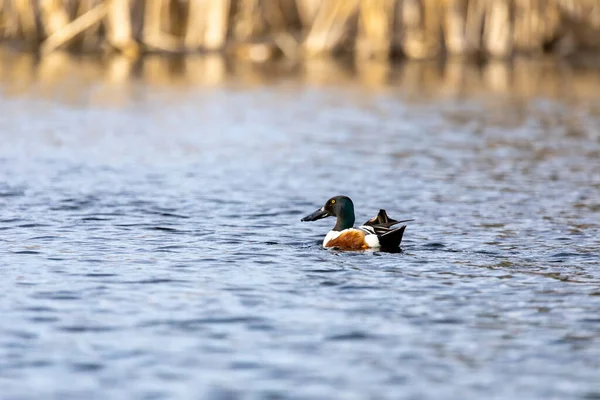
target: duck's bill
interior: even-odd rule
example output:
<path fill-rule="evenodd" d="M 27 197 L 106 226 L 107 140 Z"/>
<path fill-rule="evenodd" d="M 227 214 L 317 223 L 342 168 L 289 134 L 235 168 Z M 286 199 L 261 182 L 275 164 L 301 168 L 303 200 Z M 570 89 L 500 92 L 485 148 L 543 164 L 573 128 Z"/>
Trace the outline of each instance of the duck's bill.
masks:
<path fill-rule="evenodd" d="M 305 217 L 300 220 L 302 221 L 315 221 L 330 216 L 329 212 L 325 211 L 322 207 L 311 214 L 306 216 Z"/>

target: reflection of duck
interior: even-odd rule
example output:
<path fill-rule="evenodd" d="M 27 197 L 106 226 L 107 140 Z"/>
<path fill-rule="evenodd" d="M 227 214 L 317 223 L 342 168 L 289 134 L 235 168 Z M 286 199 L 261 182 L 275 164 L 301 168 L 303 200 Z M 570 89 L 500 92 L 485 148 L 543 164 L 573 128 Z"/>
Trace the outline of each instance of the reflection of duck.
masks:
<path fill-rule="evenodd" d="M 337 216 L 337 221 L 335 227 L 327 234 L 323 242 L 323 247 L 328 248 L 338 248 L 342 250 L 361 250 L 372 248 L 397 249 L 401 242 L 406 225 L 393 229 L 390 227 L 402 222 L 413 221 L 411 220 L 396 221 L 388 217 L 386 211 L 381 209 L 376 217 L 373 218 L 358 227 L 353 227 L 355 221 L 354 206 L 352 201 L 349 197 L 343 196 L 337 196 L 328 200 L 325 205 L 311 214 L 303 218 L 302 221 L 313 221 L 331 216 Z"/>

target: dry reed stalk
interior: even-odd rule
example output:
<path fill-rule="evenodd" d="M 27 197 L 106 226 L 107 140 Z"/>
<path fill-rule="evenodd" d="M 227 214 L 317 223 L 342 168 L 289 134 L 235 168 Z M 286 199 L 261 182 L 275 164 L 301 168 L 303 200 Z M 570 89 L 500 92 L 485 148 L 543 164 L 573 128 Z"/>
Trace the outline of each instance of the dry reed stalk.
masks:
<path fill-rule="evenodd" d="M 11 17 L 10 6 L 9 0 L 0 0 L 0 39 L 9 38 L 13 36 L 14 32 L 16 32 L 15 25 Z"/>
<path fill-rule="evenodd" d="M 544 44 L 548 43 L 556 38 L 562 27 L 562 24 L 560 12 L 558 5 L 554 2 L 546 7 L 541 7 L 543 27 L 542 28 L 542 36 Z M 599 8 L 600 10 L 600 3 Z"/>
<path fill-rule="evenodd" d="M 279 1 L 249 0 L 238 0 L 235 14 L 233 20 L 233 35 L 236 43 L 234 49 L 238 57 L 252 60 L 258 62 L 263 62 L 273 58 L 278 54 L 276 51 L 278 47 L 289 56 L 294 57 L 292 52 L 296 52 L 298 46 L 291 35 L 284 33 L 288 28 L 285 24 L 284 15 L 279 7 Z"/>
<path fill-rule="evenodd" d="M 139 52 L 139 47 L 132 34 L 130 7 L 130 0 L 109 0 L 108 5 L 108 12 L 106 20 L 107 32 L 107 39 L 112 46 L 117 49 L 123 54 L 129 57 L 134 58 L 138 56 Z"/>
<path fill-rule="evenodd" d="M 162 7 L 163 0 L 147 0 L 146 5 L 144 11 L 144 16 L 142 40 L 146 45 L 150 45 L 154 46 L 154 41 L 158 40 L 161 34 L 161 20 L 160 16 Z"/>
<path fill-rule="evenodd" d="M 40 50 L 43 55 L 46 55 L 52 52 L 59 47 L 67 43 L 77 35 L 95 24 L 99 23 L 107 14 L 107 8 L 106 3 L 102 2 L 84 14 L 80 16 L 59 30 L 55 32 L 44 40 L 41 45 Z"/>
<path fill-rule="evenodd" d="M 571 42 L 573 48 L 579 47 L 585 51 L 593 48 L 598 49 L 600 46 L 600 5 L 597 0 L 557 0 L 558 5 L 561 15 L 561 21 L 565 27 L 569 29 Z M 586 21 L 587 24 L 581 23 Z"/>
<path fill-rule="evenodd" d="M 522 0 L 514 3 L 515 11 L 515 15 L 513 35 L 513 39 L 516 51 L 522 51 L 535 50 L 539 38 L 533 36 L 536 34 L 534 25 L 537 18 L 531 14 L 536 12 L 535 7 L 535 0 Z"/>
<path fill-rule="evenodd" d="M 356 45 L 357 57 L 364 59 L 372 57 L 381 60 L 389 58 L 391 46 L 392 30 L 392 23 L 396 2 L 396 0 L 361 0 L 360 7 L 358 30 L 358 36 Z"/>
<path fill-rule="evenodd" d="M 262 16 L 262 11 L 259 4 L 259 0 L 238 0 L 235 14 L 233 18 L 233 34 L 237 41 L 247 41 L 254 37 L 262 34 L 265 30 L 265 22 Z"/>
<path fill-rule="evenodd" d="M 306 34 L 302 47 L 307 56 L 335 53 L 341 46 L 354 40 L 358 58 L 389 58 L 390 49 L 397 49 L 399 32 L 403 33 L 401 47 L 409 58 L 421 59 L 443 54 L 444 46 L 447 54 L 463 54 L 481 50 L 494 57 L 509 57 L 515 52 L 538 53 L 548 50 L 550 42 L 559 52 L 567 49 L 600 47 L 600 0 L 79 0 L 0 0 L 0 38 L 15 38 L 36 46 L 41 42 L 46 52 L 67 44 L 72 48 L 97 49 L 105 39 L 115 48 L 134 58 L 138 52 L 137 38 L 151 50 L 171 52 L 202 50 L 224 50 L 227 40 L 248 42 L 254 55 L 249 58 L 262 60 L 274 54 L 274 43 L 287 57 L 294 58 L 302 52 L 295 38 L 300 27 Z M 101 5 L 107 9 L 106 18 L 95 19 Z"/>
<path fill-rule="evenodd" d="M 481 50 L 482 46 L 482 40 L 481 33 L 484 28 L 484 23 L 486 11 L 486 0 L 469 0 L 468 2 L 466 14 L 465 31 L 466 46 L 468 52 Z"/>
<path fill-rule="evenodd" d="M 224 0 L 217 2 L 209 0 L 195 0 L 190 1 L 187 15 L 187 28 L 184 37 L 184 46 L 189 49 L 202 49 L 211 51 L 222 50 L 225 44 L 229 28 L 229 14 L 230 0 Z"/>
<path fill-rule="evenodd" d="M 298 8 L 296 4 L 297 0 L 262 0 L 262 2 L 266 20 L 271 29 L 276 32 L 282 32 L 291 33 L 300 29 L 301 27 L 298 12 Z"/>
<path fill-rule="evenodd" d="M 4 38 L 4 33 L 6 22 L 6 16 L 7 8 L 5 2 L 7 0 L 0 0 L 0 38 Z"/>
<path fill-rule="evenodd" d="M 424 37 L 425 51 L 426 57 L 432 57 L 439 54 L 442 46 L 441 40 L 442 32 L 442 10 L 439 6 L 440 0 L 423 0 L 425 12 L 424 24 L 423 24 L 425 33 Z"/>
<path fill-rule="evenodd" d="M 194 51 L 202 47 L 204 43 L 204 32 L 208 21 L 206 20 L 207 12 L 207 0 L 193 0 L 189 2 L 187 16 L 188 19 L 186 24 L 187 28 L 184 37 L 184 45 L 186 49 Z"/>
<path fill-rule="evenodd" d="M 10 37 L 9 32 L 10 28 L 8 23 L 9 19 L 7 16 L 8 12 L 8 8 L 5 3 L 5 0 L 0 0 L 0 40 Z"/>
<path fill-rule="evenodd" d="M 358 0 L 331 0 L 322 4 L 318 11 L 310 30 L 304 42 L 304 46 L 305 54 L 310 57 L 314 56 L 318 56 L 328 52 L 332 52 L 336 50 L 347 32 L 349 21 L 356 13 L 358 5 Z"/>
<path fill-rule="evenodd" d="M 597 1 L 593 0 L 591 0 L 587 2 L 587 7 L 592 9 L 590 10 L 588 14 L 590 23 L 594 29 L 600 30 L 600 5 Z"/>
<path fill-rule="evenodd" d="M 319 10 L 323 5 L 323 0 L 295 0 L 295 3 L 301 25 L 304 29 L 308 29 L 312 25 Z"/>
<path fill-rule="evenodd" d="M 17 6 L 14 0 L 4 0 L 2 14 L 2 22 L 3 38 L 23 40 L 27 41 L 27 38 L 24 33 L 21 26 L 21 19 L 19 15 L 19 11 Z"/>
<path fill-rule="evenodd" d="M 175 45 L 177 51 L 181 51 L 184 45 L 184 40 L 185 32 L 187 29 L 186 25 L 188 21 L 187 18 L 187 7 L 183 7 L 183 3 L 177 0 L 167 0 L 163 5 L 163 9 L 161 13 L 162 19 L 162 30 L 161 34 Z"/>
<path fill-rule="evenodd" d="M 171 9 L 170 5 L 172 2 L 172 0 L 163 0 L 161 3 L 161 7 L 159 15 L 159 25 L 161 28 L 161 35 L 165 35 L 171 33 L 170 9 Z"/>
<path fill-rule="evenodd" d="M 179 51 L 181 42 L 178 38 L 173 37 L 163 30 L 163 22 L 164 18 L 163 13 L 169 11 L 169 0 L 146 0 L 143 24 L 142 42 L 150 49 L 171 52 Z"/>
<path fill-rule="evenodd" d="M 274 0 L 270 1 L 263 1 L 261 4 L 262 11 L 264 20 L 270 32 L 276 32 L 278 33 L 290 29 L 292 24 L 286 19 L 286 15 L 283 11 L 279 0 Z"/>
<path fill-rule="evenodd" d="M 484 44 L 486 52 L 493 57 L 502 58 L 509 57 L 512 53 L 511 22 L 510 7 L 509 0 L 493 0 L 488 6 L 485 16 Z"/>
<path fill-rule="evenodd" d="M 157 35 L 160 30 L 160 13 L 162 6 L 162 0 L 147 0 L 144 9 L 144 14 L 142 38 L 144 40 L 150 36 Z"/>
<path fill-rule="evenodd" d="M 515 48 L 519 51 L 531 54 L 541 53 L 543 45 L 554 38 L 559 29 L 561 24 L 559 10 L 555 2 L 547 3 L 546 0 L 528 0 L 515 3 L 515 23 L 514 36 Z"/>
<path fill-rule="evenodd" d="M 280 0 L 273 0 L 271 1 L 261 1 L 261 9 L 265 28 L 271 34 L 275 33 L 279 34 L 285 32 L 289 32 L 294 29 L 293 22 L 288 17 Z"/>
<path fill-rule="evenodd" d="M 40 0 L 41 18 L 45 33 L 48 37 L 61 29 L 69 23 L 69 17 L 66 11 L 62 0 Z"/>
<path fill-rule="evenodd" d="M 98 48 L 101 42 L 101 36 L 99 31 L 102 24 L 99 19 L 98 22 L 91 25 L 84 30 L 78 37 L 80 37 L 79 46 L 84 51 L 91 51 Z M 83 16 L 95 7 L 96 0 L 82 0 L 79 2 L 79 6 L 76 12 L 76 18 Z"/>
<path fill-rule="evenodd" d="M 445 47 L 449 55 L 463 55 L 467 54 L 469 49 L 467 44 L 465 28 L 466 30 L 466 19 L 468 0 L 446 0 L 444 6 L 443 14 L 445 16 L 443 24 L 445 43 Z"/>
<path fill-rule="evenodd" d="M 402 24 L 403 30 L 402 39 L 403 37 L 402 44 L 403 52 L 410 58 L 421 59 L 427 57 L 427 51 L 425 48 L 423 27 L 424 15 L 424 11 L 422 3 L 418 0 L 404 0 L 402 4 Z"/>
<path fill-rule="evenodd" d="M 16 14 L 16 20 L 22 34 L 26 42 L 30 44 L 37 44 L 40 36 L 38 31 L 36 19 L 36 11 L 34 6 L 30 0 L 13 0 L 13 7 Z"/>
<path fill-rule="evenodd" d="M 275 33 L 273 37 L 274 42 L 284 55 L 288 58 L 293 60 L 297 59 L 300 52 L 299 48 L 299 44 L 292 34 L 285 32 Z"/>
<path fill-rule="evenodd" d="M 228 19 L 231 0 L 220 0 L 219 2 L 211 1 L 208 8 L 207 17 L 208 22 L 204 34 L 204 45 L 205 49 L 214 51 L 215 50 L 221 50 L 224 46 L 228 31 Z"/>
<path fill-rule="evenodd" d="M 263 1 L 262 5 L 263 9 L 264 18 L 269 30 L 272 39 L 275 44 L 287 58 L 296 59 L 299 51 L 299 43 L 295 38 L 293 32 L 297 24 L 294 18 L 293 0 L 273 0 L 271 1 Z"/>
<path fill-rule="evenodd" d="M 142 42 L 148 47 L 152 49 L 166 50 L 169 51 L 175 48 L 174 44 L 169 42 L 164 38 L 162 33 L 161 14 L 163 7 L 164 0 L 147 0 L 145 5 L 142 38 Z"/>
<path fill-rule="evenodd" d="M 188 21 L 187 17 L 188 3 L 194 0 L 189 0 L 184 3 L 180 1 L 172 0 L 166 4 L 167 5 L 163 13 L 163 30 L 167 33 L 174 39 L 181 41 L 183 38 L 187 29 L 186 24 Z"/>

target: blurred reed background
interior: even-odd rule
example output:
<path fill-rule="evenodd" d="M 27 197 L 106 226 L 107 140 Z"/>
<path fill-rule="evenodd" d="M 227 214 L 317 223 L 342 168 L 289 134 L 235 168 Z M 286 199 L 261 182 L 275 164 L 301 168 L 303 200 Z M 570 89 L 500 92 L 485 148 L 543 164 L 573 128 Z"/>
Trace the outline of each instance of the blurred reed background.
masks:
<path fill-rule="evenodd" d="M 335 54 L 351 54 L 360 59 L 387 59 L 398 56 L 413 59 L 425 59 L 438 56 L 480 56 L 494 58 L 505 58 L 520 54 L 557 54 L 562 56 L 585 52 L 591 53 L 600 52 L 600 0 L 0 0 L 0 39 L 47 55 L 60 48 L 76 52 L 115 51 L 131 59 L 148 52 L 175 53 L 218 52 L 258 61 L 281 57 L 296 59 Z"/>

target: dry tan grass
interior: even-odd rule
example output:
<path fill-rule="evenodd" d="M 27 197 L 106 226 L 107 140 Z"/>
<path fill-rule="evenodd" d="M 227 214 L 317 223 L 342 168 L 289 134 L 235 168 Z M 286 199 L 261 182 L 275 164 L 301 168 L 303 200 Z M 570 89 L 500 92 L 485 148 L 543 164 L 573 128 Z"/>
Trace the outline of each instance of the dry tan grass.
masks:
<path fill-rule="evenodd" d="M 132 59 L 145 52 L 187 53 L 196 52 L 230 52 L 250 59 L 263 60 L 282 54 L 290 58 L 304 57 L 311 58 L 343 52 L 353 53 L 360 59 L 386 59 L 399 54 L 412 59 L 425 59 L 442 55 L 457 56 L 480 55 L 503 59 L 518 54 L 557 53 L 561 55 L 572 54 L 581 50 L 600 50 L 600 0 L 78 0 L 0 0 L 0 39 L 17 42 L 47 54 L 63 48 L 73 51 L 117 51 Z"/>

